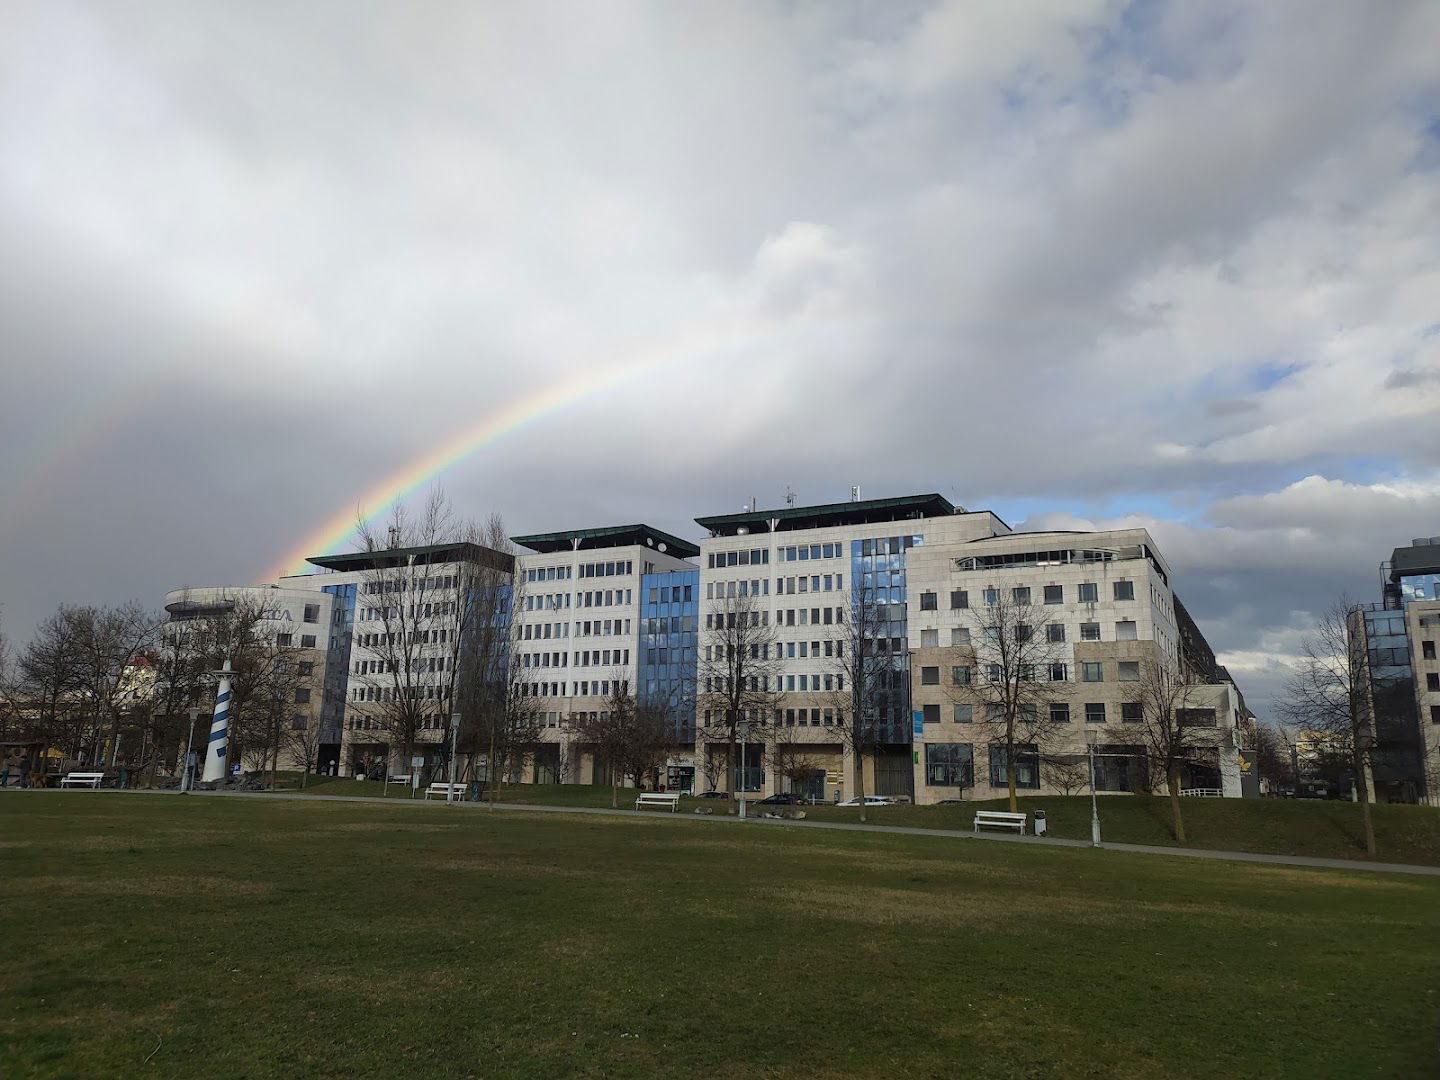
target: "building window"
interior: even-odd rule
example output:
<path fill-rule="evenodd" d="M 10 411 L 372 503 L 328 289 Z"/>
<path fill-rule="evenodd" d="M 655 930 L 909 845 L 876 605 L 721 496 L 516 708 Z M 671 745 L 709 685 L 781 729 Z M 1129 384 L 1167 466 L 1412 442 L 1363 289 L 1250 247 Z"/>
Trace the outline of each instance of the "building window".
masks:
<path fill-rule="evenodd" d="M 316 648 L 316 635 L 301 635 L 301 648 Z"/>
<path fill-rule="evenodd" d="M 1117 679 L 1122 682 L 1137 682 L 1140 678 L 1140 666 L 1139 662 L 1133 661 L 1119 661 Z"/>
<path fill-rule="evenodd" d="M 1070 710 L 1068 702 L 1051 702 L 1049 706 L 1049 718 L 1052 723 L 1070 723 Z"/>
<path fill-rule="evenodd" d="M 1012 602 L 1016 605 L 1029 605 L 1031 601 L 1031 590 L 1027 587 L 1016 587 L 1012 589 Z"/>
<path fill-rule="evenodd" d="M 306 716 L 297 714 L 292 717 L 290 726 L 292 730 L 304 731 L 308 726 L 308 721 Z"/>
<path fill-rule="evenodd" d="M 1063 586 L 1059 585 L 1045 585 L 1043 591 L 1043 595 L 1044 603 L 1048 605 L 1058 605 L 1063 603 Z"/>
<path fill-rule="evenodd" d="M 1214 708 L 1186 708 L 1176 710 L 1176 718 L 1180 727 L 1198 727 L 1213 728 L 1217 726 L 1217 714 Z"/>
<path fill-rule="evenodd" d="M 939 704 L 926 704 L 922 706 L 922 715 L 923 723 L 928 724 L 939 724 L 941 717 Z"/>
<path fill-rule="evenodd" d="M 1430 710 L 1431 722 L 1434 724 L 1440 724 L 1440 705 L 1431 705 Z"/>
<path fill-rule="evenodd" d="M 1048 665 L 1049 681 L 1068 681 L 1068 667 L 1066 663 L 1062 662 L 1055 662 Z"/>
<path fill-rule="evenodd" d="M 1080 665 L 1082 669 L 1082 681 L 1087 682 L 1099 682 L 1103 681 L 1103 664 L 1100 662 L 1084 662 Z"/>
<path fill-rule="evenodd" d="M 1106 719 L 1106 710 L 1104 702 L 1089 702 L 1084 705 L 1086 723 L 1104 723 Z"/>
<path fill-rule="evenodd" d="M 952 666 L 952 685 L 967 685 L 971 683 L 971 668 L 968 666 Z"/>
<path fill-rule="evenodd" d="M 951 629 L 951 646 L 968 646 L 971 642 L 969 628 L 960 627 Z"/>
<path fill-rule="evenodd" d="M 921 669 L 921 685 L 939 685 L 939 666 L 923 666 Z"/>
<path fill-rule="evenodd" d="M 1098 587 L 1097 583 L 1089 582 L 1091 583 L 1081 583 L 1078 587 L 1078 601 L 1084 603 L 1092 603 L 1098 601 Z"/>
<path fill-rule="evenodd" d="M 1143 722 L 1143 711 L 1141 702 L 1121 702 L 1121 723 L 1139 723 Z"/>
<path fill-rule="evenodd" d="M 1434 692 L 1440 692 L 1440 673 L 1430 672 L 1426 674 L 1426 684 L 1427 691 Z"/>
<path fill-rule="evenodd" d="M 1002 666 L 998 663 L 991 663 L 986 665 L 986 677 L 991 682 L 1000 682 L 1002 679 Z"/>
<path fill-rule="evenodd" d="M 317 604 L 305 604 L 303 611 L 303 621 L 307 623 L 318 623 L 319 619 L 319 610 L 320 606 Z"/>
<path fill-rule="evenodd" d="M 1101 640 L 1100 629 L 1100 623 L 1089 622 L 1080 624 L 1080 639 L 1083 641 L 1097 641 Z"/>
<path fill-rule="evenodd" d="M 965 787 L 973 785 L 973 749 L 971 744 L 948 744 L 926 743 L 926 786 Z"/>
<path fill-rule="evenodd" d="M 966 609 L 969 607 L 968 600 L 968 592 L 964 590 L 953 590 L 950 595 L 950 605 L 951 609 Z"/>
<path fill-rule="evenodd" d="M 294 703 L 299 704 L 309 704 L 312 692 L 307 688 L 299 688 L 294 691 Z"/>
<path fill-rule="evenodd" d="M 1127 580 L 1118 580 L 1113 582 L 1113 598 L 1118 601 L 1134 599 L 1134 585 L 1133 581 Z"/>
<path fill-rule="evenodd" d="M 953 718 L 955 723 L 962 724 L 969 724 L 973 722 L 973 706 L 969 704 L 955 704 Z"/>
<path fill-rule="evenodd" d="M 1038 789 L 1040 785 L 1039 780 L 1039 756 L 1035 744 L 1017 744 L 1016 749 L 1015 774 L 1016 787 L 1026 789 Z M 990 786 L 998 788 L 1008 787 L 1008 775 L 1006 746 L 992 743 L 989 749 L 990 765 Z"/>
<path fill-rule="evenodd" d="M 288 633 L 277 634 L 276 641 L 278 646 L 283 647 L 290 647 L 293 642 L 293 635 Z"/>
<path fill-rule="evenodd" d="M 301 676 L 309 676 L 313 675 L 313 670 L 314 666 L 313 662 L 307 661 L 302 661 L 298 663 L 298 674 Z"/>
<path fill-rule="evenodd" d="M 939 631 L 936 629 L 921 630 L 921 648 L 933 648 L 938 647 L 939 639 Z"/>
<path fill-rule="evenodd" d="M 1050 623 L 1046 625 L 1047 637 L 1047 641 L 1053 643 L 1062 643 L 1066 641 L 1065 625 L 1058 623 Z"/>
<path fill-rule="evenodd" d="M 1115 628 L 1117 641 L 1137 640 L 1137 622 L 1130 620 L 1116 621 Z"/>
<path fill-rule="evenodd" d="M 998 588 L 985 588 L 983 592 L 985 605 L 993 606 L 999 604 L 1000 592 Z"/>
<path fill-rule="evenodd" d="M 1422 659 L 1432 660 L 1437 659 L 1435 641 L 1422 641 Z"/>
<path fill-rule="evenodd" d="M 938 609 L 938 593 L 927 591 L 920 594 L 920 609 L 923 611 L 932 611 Z"/>

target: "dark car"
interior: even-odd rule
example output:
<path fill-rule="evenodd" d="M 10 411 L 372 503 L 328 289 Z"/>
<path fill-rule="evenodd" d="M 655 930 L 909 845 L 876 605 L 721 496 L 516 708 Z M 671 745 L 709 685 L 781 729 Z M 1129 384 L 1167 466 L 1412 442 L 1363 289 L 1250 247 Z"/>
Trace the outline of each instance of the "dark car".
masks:
<path fill-rule="evenodd" d="M 802 795 L 794 793 L 778 793 L 756 801 L 756 805 L 808 805 L 810 801 Z"/>
<path fill-rule="evenodd" d="M 708 791 L 697 794 L 696 798 L 703 799 L 729 799 L 731 795 L 727 791 Z"/>

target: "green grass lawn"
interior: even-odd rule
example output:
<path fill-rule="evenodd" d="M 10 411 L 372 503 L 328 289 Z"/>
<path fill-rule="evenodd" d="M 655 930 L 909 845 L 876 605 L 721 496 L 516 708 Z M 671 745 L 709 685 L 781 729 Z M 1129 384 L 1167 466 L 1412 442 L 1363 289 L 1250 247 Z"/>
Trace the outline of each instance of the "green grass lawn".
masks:
<path fill-rule="evenodd" d="M 1187 798 L 1183 803 L 1189 848 L 1365 860 L 1359 807 L 1349 802 L 1308 800 Z M 1374 808 L 1378 849 L 1374 861 L 1440 865 L 1440 808 L 1379 804 Z M 1169 799 L 1164 797 L 1100 796 L 1103 839 L 1116 842 L 1173 846 Z M 976 809 L 1009 809 L 1004 798 L 949 806 L 902 805 L 866 808 L 867 823 L 970 831 Z M 502 788 L 501 800 L 509 803 L 604 807 L 611 806 L 611 788 L 585 785 L 508 785 Z M 1089 840 L 1092 804 L 1087 796 L 1021 798 L 1022 810 L 1045 809 L 1051 836 Z M 346 779 L 311 777 L 307 790 L 311 793 L 408 797 L 408 789 Z M 858 822 L 858 808 L 805 807 L 808 820 Z M 733 802 L 683 799 L 682 813 L 702 806 L 716 813 L 735 813 Z M 621 788 L 618 804 L 633 809 L 635 790 Z"/>
<path fill-rule="evenodd" d="M 963 841 L 952 838 L 729 826 L 677 816 L 620 818 L 491 812 L 479 808 L 39 791 L 0 797 L 0 941 L 0 1075 L 7 1077 L 647 1077 L 1298 1077 L 1435 1075 L 1440 999 L 1440 880 Z"/>

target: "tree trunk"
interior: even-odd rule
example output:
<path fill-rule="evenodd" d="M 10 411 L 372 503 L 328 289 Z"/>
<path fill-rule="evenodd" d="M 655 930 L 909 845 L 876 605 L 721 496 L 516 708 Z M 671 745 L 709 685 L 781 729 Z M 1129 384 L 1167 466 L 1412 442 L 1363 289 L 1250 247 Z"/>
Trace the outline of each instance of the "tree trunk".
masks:
<path fill-rule="evenodd" d="M 866 813 L 865 790 L 863 767 L 863 752 L 857 748 L 855 752 L 855 765 L 856 791 L 859 813 L 859 819 L 862 824 L 867 820 Z"/>
<path fill-rule="evenodd" d="M 1173 831 L 1177 843 L 1183 845 L 1187 842 L 1183 821 L 1179 791 L 1179 767 L 1173 763 L 1168 771 L 1167 782 L 1172 813 Z"/>
<path fill-rule="evenodd" d="M 1006 745 L 1007 759 L 1007 788 L 1010 813 L 1018 813 L 1018 802 L 1016 772 L 1016 752 L 1014 726 L 1014 715 L 1007 717 Z"/>

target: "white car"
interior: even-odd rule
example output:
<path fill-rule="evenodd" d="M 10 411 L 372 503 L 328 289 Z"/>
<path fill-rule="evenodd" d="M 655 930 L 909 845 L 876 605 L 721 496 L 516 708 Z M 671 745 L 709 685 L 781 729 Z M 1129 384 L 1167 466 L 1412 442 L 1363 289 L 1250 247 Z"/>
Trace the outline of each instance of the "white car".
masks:
<path fill-rule="evenodd" d="M 891 798 L 872 795 L 867 795 L 863 797 L 865 806 L 881 806 L 892 805 Z M 860 805 L 860 801 L 857 797 L 834 804 L 843 807 L 855 807 Z"/>

